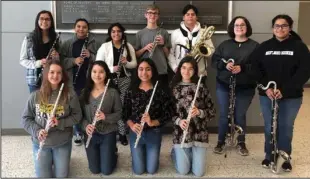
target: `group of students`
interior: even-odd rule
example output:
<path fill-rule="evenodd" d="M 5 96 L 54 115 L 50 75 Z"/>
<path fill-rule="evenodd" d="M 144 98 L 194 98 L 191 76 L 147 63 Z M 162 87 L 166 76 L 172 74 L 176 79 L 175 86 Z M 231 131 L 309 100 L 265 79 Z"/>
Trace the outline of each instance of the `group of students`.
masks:
<path fill-rule="evenodd" d="M 52 14 L 48 11 L 39 12 L 36 19 L 34 31 L 25 37 L 22 46 L 20 64 L 27 68 L 27 82 L 31 93 L 22 116 L 23 127 L 32 137 L 34 157 L 38 152 L 40 142 L 45 141 L 40 160 L 34 159 L 36 177 L 68 177 L 72 145 L 72 131 L 74 131 L 75 138 L 74 142 L 79 144 L 86 143 L 88 136 L 92 136 L 90 143 L 86 150 L 90 172 L 111 175 L 117 164 L 118 155 L 117 144 L 117 133 L 122 144 L 127 145 L 126 135 L 129 131 L 129 141 L 132 159 L 132 169 L 135 174 L 154 173 L 158 170 L 162 137 L 161 128 L 171 120 L 173 124 L 173 144 L 171 156 L 178 173 L 186 175 L 191 171 L 197 176 L 204 176 L 206 168 L 206 153 L 208 141 L 208 122 L 214 119 L 216 114 L 215 107 L 204 76 L 204 82 L 198 87 L 197 83 L 200 75 L 206 75 L 207 59 L 202 59 L 197 63 L 193 56 L 187 56 L 198 39 L 201 27 L 198 21 L 198 9 L 192 5 L 186 5 L 183 10 L 183 20 L 180 24 L 180 28 L 171 33 L 171 38 L 166 30 L 157 26 L 160 12 L 156 4 L 146 7 L 145 16 L 148 25 L 136 34 L 135 48 L 127 41 L 124 27 L 118 23 L 110 24 L 107 41 L 101 45 L 90 31 L 89 22 L 85 19 L 77 19 L 74 26 L 75 36 L 63 43 L 58 42 L 47 60 L 46 57 L 57 37 Z M 228 128 L 229 89 L 231 75 L 236 75 L 236 91 L 235 122 L 246 131 L 246 113 L 254 95 L 257 83 L 265 85 L 270 81 L 276 81 L 278 89 L 275 93 L 271 88 L 265 91 L 259 90 L 260 102 L 265 123 L 265 158 L 262 163 L 265 168 L 270 165 L 271 148 L 270 144 L 271 134 L 271 99 L 279 99 L 278 138 L 278 147 L 290 155 L 294 121 L 302 102 L 303 86 L 310 77 L 310 60 L 309 51 L 298 35 L 292 31 L 293 21 L 288 15 L 277 15 L 272 21 L 273 37 L 261 44 L 249 38 L 252 34 L 251 24 L 245 17 L 237 16 L 229 23 L 227 31 L 230 38 L 219 45 L 212 56 L 212 66 L 217 69 L 216 82 L 216 95 L 219 106 L 219 125 L 218 145 L 212 150 L 220 155 L 224 151 L 226 135 Z M 245 144 L 245 132 L 238 136 L 238 153 L 245 156 L 250 154 Z M 64 86 L 54 117 L 50 115 L 62 82 Z M 157 81 L 160 85 L 156 88 L 149 112 L 145 112 Z M 194 108 L 189 112 L 190 105 L 197 87 L 198 93 Z M 282 168 L 287 171 L 293 170 L 289 161 L 283 164 Z M 181 147 L 183 132 L 188 127 L 184 147 Z M 171 81 L 168 80 L 168 67 L 175 73 Z M 103 104 L 98 112 L 97 108 L 106 88 Z M 38 73 L 43 73 L 41 84 L 37 85 Z M 227 60 L 233 58 L 235 63 L 224 64 L 223 59 Z M 136 148 L 134 143 L 141 132 L 141 137 Z M 211 38 L 205 42 L 214 49 Z M 44 127 L 49 124 L 52 128 L 47 132 Z M 189 124 L 186 119 L 190 112 L 191 119 Z M 92 124 L 95 117 L 99 122 Z M 148 58 L 151 51 L 152 57 Z"/>

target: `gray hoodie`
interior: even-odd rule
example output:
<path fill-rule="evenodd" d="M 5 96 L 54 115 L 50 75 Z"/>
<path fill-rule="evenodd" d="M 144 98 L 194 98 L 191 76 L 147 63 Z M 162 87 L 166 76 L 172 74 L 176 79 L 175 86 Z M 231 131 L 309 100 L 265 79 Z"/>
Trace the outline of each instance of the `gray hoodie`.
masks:
<path fill-rule="evenodd" d="M 57 109 L 55 115 L 59 122 L 58 126 L 53 127 L 49 129 L 47 137 L 45 141 L 45 147 L 53 147 L 61 145 L 71 140 L 72 138 L 72 127 L 74 124 L 78 124 L 81 119 L 82 115 L 80 107 L 78 98 L 74 91 L 71 90 L 69 94 L 69 101 L 64 105 L 58 104 Z M 24 129 L 32 136 L 32 140 L 39 145 L 38 137 L 38 133 L 40 129 L 44 129 L 46 125 L 48 117 L 49 117 L 53 108 L 53 104 L 54 104 L 58 95 L 59 90 L 54 90 L 49 100 L 49 104 L 40 104 L 39 99 L 40 98 L 39 93 L 39 89 L 30 95 L 23 113 L 21 122 Z"/>
<path fill-rule="evenodd" d="M 69 83 L 71 87 L 73 84 L 73 79 L 72 68 L 76 65 L 75 63 L 75 59 L 72 54 L 72 50 L 74 42 L 78 40 L 75 34 L 72 38 L 64 42 L 61 46 L 60 51 L 61 61 L 63 65 L 67 72 L 69 79 L 70 83 Z M 90 59 L 89 57 L 90 62 L 92 62 L 96 60 L 96 57 L 97 51 L 99 48 L 101 44 L 97 42 L 96 43 L 95 37 L 94 35 L 90 33 L 89 36 L 89 41 L 87 47 L 87 48 L 90 52 Z"/>

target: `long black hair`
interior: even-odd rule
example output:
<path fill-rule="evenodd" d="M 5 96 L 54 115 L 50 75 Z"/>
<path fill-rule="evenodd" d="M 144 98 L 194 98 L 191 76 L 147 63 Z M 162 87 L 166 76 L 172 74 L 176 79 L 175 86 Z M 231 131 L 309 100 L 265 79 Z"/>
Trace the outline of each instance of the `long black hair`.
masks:
<path fill-rule="evenodd" d="M 131 51 L 130 53 L 129 48 L 127 44 L 127 38 L 125 32 L 126 29 L 119 23 L 114 23 L 110 25 L 108 29 L 108 36 L 106 40 L 106 42 L 112 41 L 112 37 L 111 32 L 112 34 L 112 28 L 114 27 L 118 27 L 121 31 L 122 34 L 121 41 L 124 40 L 125 47 L 127 52 L 127 61 L 131 62 L 132 58 L 131 60 Z"/>
<path fill-rule="evenodd" d="M 41 10 L 37 15 L 35 21 L 35 28 L 32 33 L 33 49 L 35 57 L 38 58 L 39 54 L 39 45 L 40 47 L 43 43 L 42 34 L 42 30 L 39 26 L 39 21 L 41 13 L 42 14 L 48 14 L 50 19 L 51 25 L 48 31 L 49 41 L 50 39 L 51 45 L 55 40 L 57 35 L 56 34 L 54 22 L 54 19 L 51 12 L 46 10 Z M 57 50 L 59 49 L 59 45 L 58 42 L 55 46 L 55 49 Z"/>
<path fill-rule="evenodd" d="M 276 20 L 280 19 L 284 19 L 288 24 L 291 29 L 293 28 L 293 24 L 294 22 L 292 18 L 288 15 L 284 14 L 280 14 L 276 16 L 272 19 L 272 27 L 274 27 Z M 302 40 L 301 38 L 295 31 L 291 30 L 290 33 L 291 37 L 297 40 Z M 275 37 L 275 35 L 272 36 Z"/>
<path fill-rule="evenodd" d="M 104 79 L 104 84 L 107 84 L 108 80 L 109 79 L 110 79 L 109 86 L 109 88 L 116 88 L 114 83 L 111 77 L 112 77 L 112 75 L 107 65 L 104 61 L 95 61 L 91 63 L 88 70 L 86 83 L 85 87 L 82 92 L 82 100 L 86 103 L 84 104 L 89 104 L 89 97 L 92 90 L 94 86 L 94 83 L 91 77 L 92 70 L 95 65 L 97 65 L 101 66 L 104 70 L 106 74 L 105 81 Z"/>
<path fill-rule="evenodd" d="M 141 82 L 140 78 L 138 76 L 138 72 L 140 64 L 142 64 L 144 62 L 148 63 L 150 65 L 152 73 L 151 83 L 152 83 L 154 87 L 158 78 L 158 71 L 154 62 L 149 58 L 141 58 L 143 59 L 139 60 L 137 67 L 134 72 L 133 75 L 130 87 L 131 91 L 132 89 L 133 94 L 137 92 L 139 88 L 139 86 Z"/>
<path fill-rule="evenodd" d="M 176 73 L 171 82 L 171 86 L 170 86 L 172 90 L 180 81 L 182 81 L 181 69 L 183 64 L 186 63 L 190 63 L 192 66 L 194 70 L 194 73 L 190 80 L 191 80 L 192 83 L 197 83 L 199 78 L 198 75 L 198 66 L 194 58 L 195 57 L 189 56 L 185 56 L 180 62 L 177 68 L 177 69 Z"/>

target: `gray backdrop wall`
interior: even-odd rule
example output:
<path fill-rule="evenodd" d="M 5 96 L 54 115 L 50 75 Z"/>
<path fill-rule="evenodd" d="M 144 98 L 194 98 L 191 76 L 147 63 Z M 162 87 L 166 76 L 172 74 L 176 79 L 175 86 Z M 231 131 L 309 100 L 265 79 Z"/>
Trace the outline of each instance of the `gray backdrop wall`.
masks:
<path fill-rule="evenodd" d="M 26 71 L 19 63 L 19 56 L 21 44 L 24 37 L 27 33 L 33 30 L 34 26 L 34 22 L 36 15 L 39 11 L 44 9 L 51 10 L 51 1 L 2 1 L 1 4 L 2 8 L 1 12 L 2 24 L 1 28 L 2 42 L 2 54 L 1 58 L 2 62 L 1 71 L 2 69 L 2 111 L 1 116 L 3 129 L 21 129 L 20 121 L 22 112 L 26 103 L 29 93 L 25 78 Z M 251 38 L 259 42 L 264 41 L 271 37 L 271 20 L 276 14 L 283 13 L 289 14 L 294 19 L 295 23 L 294 27 L 298 27 L 299 1 L 285 1 L 281 2 L 271 1 L 233 1 L 233 16 L 242 15 L 248 18 L 252 25 L 253 29 L 253 35 Z M 257 95 L 256 95 L 248 112 L 248 118 L 247 122 L 248 126 L 263 126 L 263 121 L 260 115 L 260 110 Z M 208 78 L 209 80 L 209 89 L 210 87 L 215 101 L 215 70 L 211 69 L 209 64 Z M 224 40 L 229 37 L 225 34 L 215 34 L 213 37 L 213 41 L 216 47 Z M 69 33 L 63 33 L 61 39 L 62 41 L 69 38 L 73 35 Z M 99 40 L 103 42 L 106 37 L 104 34 L 97 34 Z M 210 126 L 217 126 L 218 118 L 210 123 Z M 129 35 L 129 41 L 134 44 L 134 35 Z"/>

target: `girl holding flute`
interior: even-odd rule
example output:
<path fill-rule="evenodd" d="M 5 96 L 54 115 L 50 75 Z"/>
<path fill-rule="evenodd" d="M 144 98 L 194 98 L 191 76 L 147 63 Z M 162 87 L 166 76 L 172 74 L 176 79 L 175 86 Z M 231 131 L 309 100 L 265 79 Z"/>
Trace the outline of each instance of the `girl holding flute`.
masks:
<path fill-rule="evenodd" d="M 140 61 L 134 75 L 138 79 L 133 79 L 131 86 L 125 95 L 123 110 L 123 117 L 130 128 L 129 136 L 132 159 L 132 169 L 135 174 L 140 175 L 144 173 L 145 171 L 150 174 L 154 174 L 158 169 L 161 144 L 162 139 L 161 128 L 163 126 L 172 118 L 173 106 L 169 97 L 164 91 L 160 84 L 154 89 L 157 79 L 158 73 L 154 63 L 151 59 L 147 58 Z M 155 92 L 152 101 L 151 100 L 149 111 L 145 113 L 145 110 L 150 100 L 154 90 Z M 135 148 L 135 145 L 138 133 L 142 135 Z M 145 123 L 142 127 L 141 122 Z"/>
<path fill-rule="evenodd" d="M 190 107 L 195 95 L 197 89 L 198 75 L 198 67 L 194 58 L 190 56 L 186 56 L 181 61 L 176 71 L 176 75 L 173 79 L 171 85 L 172 91 L 176 105 L 176 113 L 172 118 L 174 131 L 173 134 L 173 146 L 171 154 L 176 169 L 178 173 L 185 175 L 192 171 L 194 175 L 200 177 L 204 175 L 206 167 L 206 150 L 208 143 L 208 122 L 215 118 L 215 108 L 208 88 L 202 84 L 199 85 L 196 99 L 194 102 L 194 107 L 191 109 Z M 187 127 L 187 134 L 185 138 L 183 146 L 182 145 L 182 140 L 183 134 Z M 188 122 L 186 119 L 190 111 L 191 118 Z"/>
<path fill-rule="evenodd" d="M 32 93 L 31 94 L 22 115 L 22 124 L 24 129 L 31 135 L 32 139 L 33 152 L 36 176 L 47 178 L 58 177 L 63 178 L 68 176 L 72 145 L 72 126 L 80 122 L 81 116 L 81 111 L 78 98 L 74 91 L 68 89 L 68 78 L 63 67 L 58 60 L 47 62 L 43 72 L 43 80 L 40 89 Z M 37 157 L 39 149 L 39 143 L 44 142 L 44 143 L 38 159 Z M 56 106 L 55 114 L 51 114 L 51 110 Z M 51 126 L 47 133 L 45 129 L 46 125 Z M 57 97 L 59 100 L 59 104 L 54 104 Z M 59 90 L 62 83 L 64 84 L 62 91 Z"/>
<path fill-rule="evenodd" d="M 84 142 L 85 144 L 88 137 L 92 136 L 89 144 L 86 148 L 86 152 L 90 171 L 95 174 L 101 173 L 104 175 L 110 175 L 115 168 L 117 163 L 116 144 L 116 137 L 118 129 L 117 121 L 121 119 L 122 109 L 120 97 L 118 92 L 114 86 L 111 79 L 107 87 L 107 80 L 111 78 L 111 74 L 107 64 L 103 61 L 95 61 L 90 64 L 89 72 L 87 76 L 86 85 L 81 97 L 81 103 L 83 116 L 82 121 L 82 128 L 84 131 Z M 102 105 L 99 106 L 101 99 L 104 94 L 105 88 L 107 88 Z M 94 125 L 92 124 L 93 120 L 98 120 Z"/>

